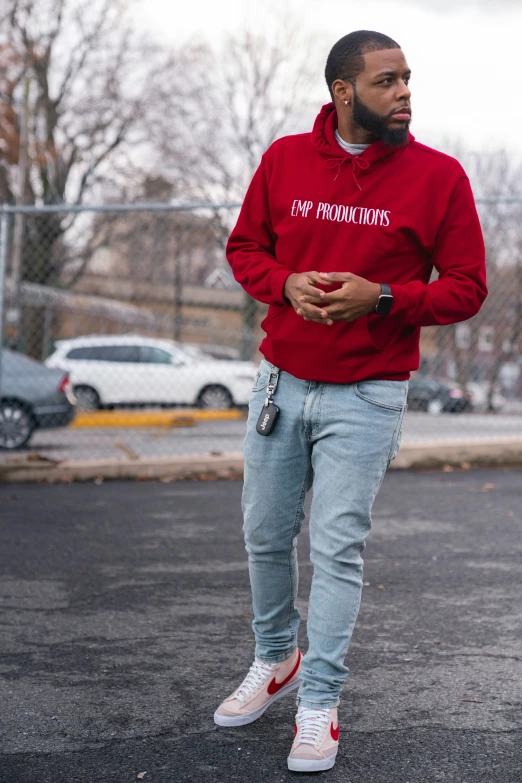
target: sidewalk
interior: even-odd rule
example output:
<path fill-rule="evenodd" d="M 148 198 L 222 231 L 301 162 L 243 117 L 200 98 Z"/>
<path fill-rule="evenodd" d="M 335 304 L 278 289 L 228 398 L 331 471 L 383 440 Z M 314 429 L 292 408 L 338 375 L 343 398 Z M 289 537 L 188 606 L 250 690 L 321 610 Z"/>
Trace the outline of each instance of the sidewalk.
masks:
<path fill-rule="evenodd" d="M 0 600 L 3 618 L 0 627 L 0 779 L 14 783 L 133 783 L 288 783 L 302 778 L 286 770 L 286 756 L 292 740 L 293 697 L 280 701 L 256 723 L 236 730 L 216 728 L 211 717 L 218 702 L 232 690 L 252 660 L 250 595 L 240 516 L 241 481 L 190 483 L 118 482 L 48 486 L 0 485 Z M 335 769 L 316 779 L 337 783 L 520 783 L 522 767 L 521 527 L 520 471 L 476 471 L 450 474 L 389 473 L 375 505 L 373 530 L 365 551 L 365 582 L 361 611 L 347 661 L 351 671 L 340 708 L 341 748 Z M 305 528 L 299 540 L 301 572 L 298 603 L 304 619 L 312 572 Z M 299 644 L 306 650 L 305 623 Z"/>

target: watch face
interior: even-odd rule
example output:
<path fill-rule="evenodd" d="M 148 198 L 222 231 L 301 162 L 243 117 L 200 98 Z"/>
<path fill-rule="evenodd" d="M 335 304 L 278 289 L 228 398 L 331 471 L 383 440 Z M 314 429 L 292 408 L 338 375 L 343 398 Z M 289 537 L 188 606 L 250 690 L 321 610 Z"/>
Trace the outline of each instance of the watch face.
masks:
<path fill-rule="evenodd" d="M 394 300 L 393 296 L 389 295 L 381 295 L 377 306 L 376 311 L 378 314 L 385 315 L 389 314 L 393 306 L 393 302 Z"/>

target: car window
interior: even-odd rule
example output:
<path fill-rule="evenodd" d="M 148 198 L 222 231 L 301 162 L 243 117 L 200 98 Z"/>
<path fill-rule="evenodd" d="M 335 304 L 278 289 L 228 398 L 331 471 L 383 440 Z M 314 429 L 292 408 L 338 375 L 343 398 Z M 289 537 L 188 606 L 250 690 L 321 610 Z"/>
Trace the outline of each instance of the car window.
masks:
<path fill-rule="evenodd" d="M 101 352 L 100 359 L 104 361 L 123 362 L 139 362 L 139 346 L 131 345 L 113 345 L 111 346 L 100 346 Z"/>
<path fill-rule="evenodd" d="M 143 345 L 139 347 L 140 362 L 144 363 L 165 364 L 171 364 L 172 359 L 172 355 L 168 352 L 162 349 L 152 346 Z"/>
<path fill-rule="evenodd" d="M 85 346 L 83 347 L 75 348 L 69 351 L 66 356 L 67 359 L 78 360 L 95 360 L 98 358 L 97 353 L 100 347 L 96 346 Z"/>
<path fill-rule="evenodd" d="M 428 379 L 414 378 L 416 379 L 410 379 L 409 386 L 409 391 L 415 391 L 436 392 L 439 388 L 439 384 L 435 381 Z"/>
<path fill-rule="evenodd" d="M 85 346 L 73 349 L 69 351 L 66 358 L 74 360 L 106 361 L 117 362 L 139 362 L 139 350 L 138 346 L 128 345 L 92 345 L 90 346 Z"/>

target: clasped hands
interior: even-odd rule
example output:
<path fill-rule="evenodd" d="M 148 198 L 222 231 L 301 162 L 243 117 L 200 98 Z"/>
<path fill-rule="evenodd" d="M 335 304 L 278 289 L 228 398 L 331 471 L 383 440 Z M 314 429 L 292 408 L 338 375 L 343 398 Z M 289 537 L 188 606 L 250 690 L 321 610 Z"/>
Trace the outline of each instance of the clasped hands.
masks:
<path fill-rule="evenodd" d="M 321 273 L 313 271 L 302 273 L 293 273 L 287 278 L 284 288 L 284 295 L 289 301 L 298 315 L 302 316 L 305 320 L 324 324 L 329 326 L 338 321 L 346 321 L 350 322 L 375 311 L 381 291 L 380 285 L 348 272 Z M 316 286 L 321 285 L 330 285 L 338 282 L 343 283 L 341 288 L 331 292 L 324 292 Z"/>

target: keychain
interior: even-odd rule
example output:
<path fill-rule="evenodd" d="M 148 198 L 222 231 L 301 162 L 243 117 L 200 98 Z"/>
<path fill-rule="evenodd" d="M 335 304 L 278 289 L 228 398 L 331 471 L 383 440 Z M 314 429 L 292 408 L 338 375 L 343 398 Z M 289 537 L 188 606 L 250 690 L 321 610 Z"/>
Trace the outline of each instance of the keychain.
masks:
<path fill-rule="evenodd" d="M 267 388 L 267 396 L 256 426 L 256 430 L 260 435 L 269 436 L 274 430 L 280 414 L 280 410 L 275 404 L 273 400 L 273 395 L 276 389 L 278 381 L 278 370 L 272 370 L 269 377 Z"/>

